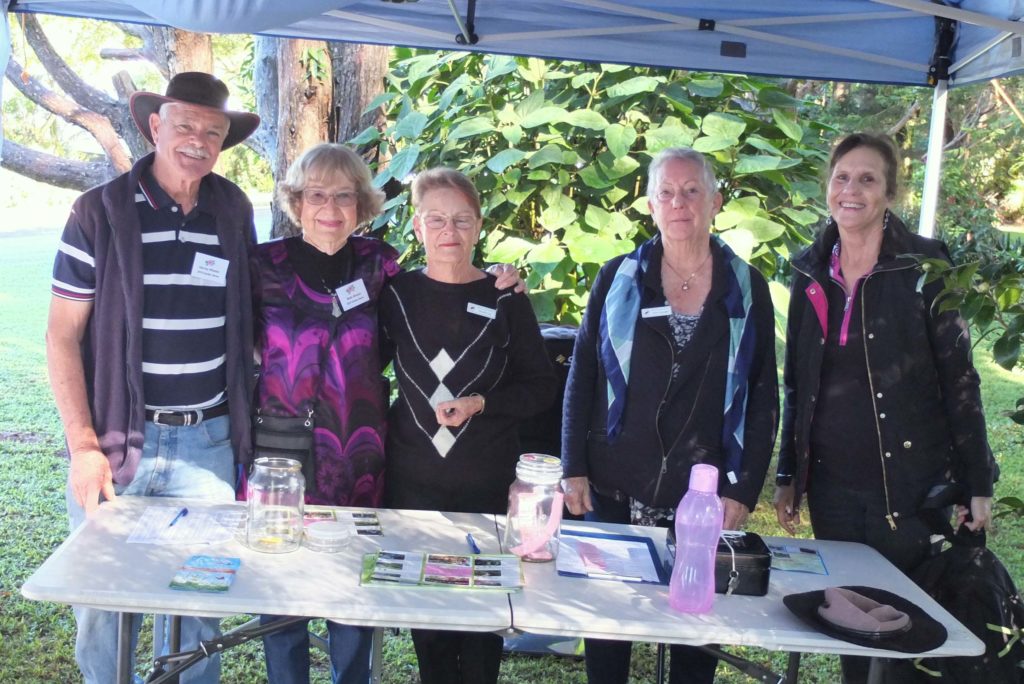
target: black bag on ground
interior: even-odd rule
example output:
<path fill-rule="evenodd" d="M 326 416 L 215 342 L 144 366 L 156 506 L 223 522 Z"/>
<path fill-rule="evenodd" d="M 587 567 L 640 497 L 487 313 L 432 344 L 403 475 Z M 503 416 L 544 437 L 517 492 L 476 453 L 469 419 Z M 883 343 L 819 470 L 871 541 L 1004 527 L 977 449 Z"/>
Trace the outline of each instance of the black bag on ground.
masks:
<path fill-rule="evenodd" d="M 975 657 L 926 658 L 913 661 L 918 681 L 925 682 L 967 684 L 1021 684 L 1024 680 L 1024 604 L 1012 579 L 1001 562 L 985 545 L 985 534 L 973 534 L 962 525 L 955 535 L 946 520 L 946 538 L 952 546 L 926 560 L 911 574 L 911 578 L 985 644 L 985 654 Z"/>

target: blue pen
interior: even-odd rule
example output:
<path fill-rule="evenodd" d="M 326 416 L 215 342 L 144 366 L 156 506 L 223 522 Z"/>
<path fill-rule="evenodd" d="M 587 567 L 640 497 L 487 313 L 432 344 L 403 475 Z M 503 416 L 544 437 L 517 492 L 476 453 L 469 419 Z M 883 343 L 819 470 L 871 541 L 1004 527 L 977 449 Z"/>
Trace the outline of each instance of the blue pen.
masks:
<path fill-rule="evenodd" d="M 481 551 L 471 533 L 466 533 L 466 539 L 470 549 L 474 554 L 481 554 Z"/>
<path fill-rule="evenodd" d="M 182 518 L 186 516 L 189 512 L 187 507 L 183 507 L 175 516 L 169 524 L 168 527 L 172 527 Z"/>

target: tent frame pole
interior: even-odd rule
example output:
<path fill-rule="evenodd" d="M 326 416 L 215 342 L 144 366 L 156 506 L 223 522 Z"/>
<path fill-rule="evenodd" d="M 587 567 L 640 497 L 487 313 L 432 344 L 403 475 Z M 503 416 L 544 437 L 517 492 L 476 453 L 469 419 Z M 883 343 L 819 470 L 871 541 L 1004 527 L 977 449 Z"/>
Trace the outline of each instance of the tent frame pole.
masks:
<path fill-rule="evenodd" d="M 930 237 L 935 236 L 935 223 L 941 176 L 941 170 L 945 138 L 947 106 L 948 79 L 941 79 L 936 82 L 934 90 L 929 135 L 924 184 L 922 192 L 921 208 L 918 231 L 921 236 Z"/>

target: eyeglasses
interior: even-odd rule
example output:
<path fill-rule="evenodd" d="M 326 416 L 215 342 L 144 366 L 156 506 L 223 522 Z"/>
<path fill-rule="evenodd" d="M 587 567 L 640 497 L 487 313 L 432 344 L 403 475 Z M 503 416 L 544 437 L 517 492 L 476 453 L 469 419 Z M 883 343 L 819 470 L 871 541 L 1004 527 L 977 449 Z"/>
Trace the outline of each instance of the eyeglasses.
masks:
<path fill-rule="evenodd" d="M 420 216 L 425 227 L 432 230 L 440 230 L 450 223 L 458 230 L 469 230 L 474 229 L 477 225 L 477 217 L 469 214 L 461 214 L 453 217 L 445 214 L 433 212 Z"/>
<path fill-rule="evenodd" d="M 329 200 L 333 200 L 334 204 L 339 207 L 347 207 L 354 206 L 358 200 L 358 193 L 351 191 L 344 191 L 332 194 L 321 190 L 310 189 L 306 189 L 302 191 L 303 200 L 310 205 L 315 206 L 325 205 Z"/>

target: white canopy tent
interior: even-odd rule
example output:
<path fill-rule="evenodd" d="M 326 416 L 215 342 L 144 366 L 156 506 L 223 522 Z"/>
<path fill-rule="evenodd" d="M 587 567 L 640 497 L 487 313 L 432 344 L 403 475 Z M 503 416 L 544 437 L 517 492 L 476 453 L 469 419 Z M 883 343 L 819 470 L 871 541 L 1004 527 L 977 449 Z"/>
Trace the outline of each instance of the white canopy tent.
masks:
<path fill-rule="evenodd" d="M 173 26 L 194 31 L 247 33 L 355 42 L 681 68 L 695 70 L 934 87 L 934 102 L 920 231 L 932 235 L 937 198 L 948 88 L 1023 72 L 1024 0 L 771 0 L 465 0 L 0 0 L 12 12 L 31 12 Z M 5 66 L 8 47 L 6 16 L 0 34 L 0 68 Z"/>

